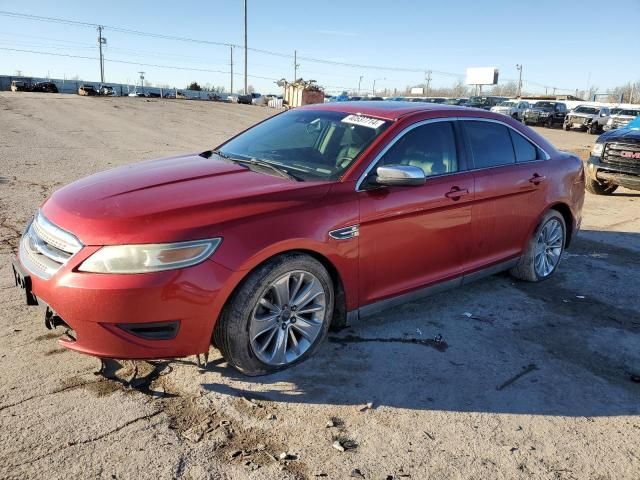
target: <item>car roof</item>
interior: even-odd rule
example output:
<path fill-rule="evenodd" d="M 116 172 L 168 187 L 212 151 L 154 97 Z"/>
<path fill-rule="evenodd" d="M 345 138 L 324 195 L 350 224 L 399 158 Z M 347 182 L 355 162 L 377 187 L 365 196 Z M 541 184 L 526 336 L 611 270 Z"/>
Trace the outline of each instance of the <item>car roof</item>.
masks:
<path fill-rule="evenodd" d="M 350 114 L 360 114 L 394 121 L 411 114 L 428 111 L 435 112 L 450 112 L 469 111 L 467 107 L 433 103 L 413 102 L 400 101 L 394 102 L 365 101 L 345 102 L 334 102 L 322 104 L 313 104 L 302 107 L 299 109 L 312 110 L 323 110 L 339 112 Z"/>

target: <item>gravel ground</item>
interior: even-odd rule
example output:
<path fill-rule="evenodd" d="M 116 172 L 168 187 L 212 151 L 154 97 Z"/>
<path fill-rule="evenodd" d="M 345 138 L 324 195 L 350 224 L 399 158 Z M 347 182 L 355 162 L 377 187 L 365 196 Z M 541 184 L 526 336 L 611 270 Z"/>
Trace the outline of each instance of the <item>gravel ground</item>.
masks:
<path fill-rule="evenodd" d="M 60 332 L 48 333 L 37 309 L 25 307 L 20 293 L 12 286 L 10 263 L 22 227 L 40 203 L 59 186 L 96 171 L 144 159 L 207 148 L 272 113 L 265 108 L 209 103 L 1 92 L 0 103 L 0 478 L 213 479 L 312 479 L 316 478 L 417 479 L 640 479 L 640 384 L 632 382 L 632 374 L 640 374 L 640 300 L 634 286 L 640 282 L 640 194 L 622 189 L 611 197 L 587 196 L 583 229 L 554 278 L 541 284 L 518 283 L 505 274 L 394 309 L 332 336 L 314 358 L 283 373 L 250 380 L 228 368 L 215 349 L 210 350 L 213 360 L 205 370 L 197 367 L 193 358 L 142 365 L 143 381 L 130 391 L 122 385 L 131 364 L 110 362 L 106 376 L 95 375 L 99 361 L 61 349 L 54 340 Z M 559 147 L 585 155 L 595 137 L 584 133 L 539 129 Z M 345 451 L 332 447 L 338 441 Z M 442 343 L 431 341 L 440 334 Z"/>

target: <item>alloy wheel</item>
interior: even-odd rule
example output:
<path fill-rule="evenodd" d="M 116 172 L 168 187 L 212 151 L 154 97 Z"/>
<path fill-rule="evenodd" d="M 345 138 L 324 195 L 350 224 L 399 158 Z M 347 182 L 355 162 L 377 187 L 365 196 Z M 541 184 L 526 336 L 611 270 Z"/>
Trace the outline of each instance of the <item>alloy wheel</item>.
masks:
<path fill-rule="evenodd" d="M 534 262 L 535 270 L 538 277 L 543 278 L 549 276 L 556 268 L 560 260 L 564 244 L 564 231 L 560 221 L 552 217 L 543 227 L 540 231 L 536 243 Z"/>
<path fill-rule="evenodd" d="M 263 290 L 251 316 L 249 330 L 252 351 L 261 362 L 273 366 L 282 366 L 296 361 L 313 345 L 322 331 L 326 310 L 326 295 L 322 284 L 316 276 L 306 271 L 296 270 L 282 275 L 272 282 Z"/>

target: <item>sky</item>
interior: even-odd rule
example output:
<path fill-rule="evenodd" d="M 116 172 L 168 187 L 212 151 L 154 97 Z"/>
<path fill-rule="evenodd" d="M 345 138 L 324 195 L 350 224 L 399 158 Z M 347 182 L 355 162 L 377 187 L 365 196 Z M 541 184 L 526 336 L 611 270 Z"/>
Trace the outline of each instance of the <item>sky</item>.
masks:
<path fill-rule="evenodd" d="M 298 77 L 315 80 L 330 91 L 357 90 L 370 94 L 375 81 L 376 90 L 399 88 L 424 83 L 425 71 L 431 70 L 431 85 L 447 87 L 463 79 L 467 67 L 498 67 L 501 82 L 518 79 L 516 64 L 521 64 L 525 90 L 538 93 L 555 87 L 560 94 L 595 86 L 601 91 L 640 79 L 640 42 L 635 34 L 640 16 L 640 0 L 615 0 L 613 7 L 594 0 L 486 0 L 430 1 L 330 0 L 307 2 L 284 0 L 248 0 L 248 47 L 278 54 L 248 51 L 248 83 L 264 94 L 278 91 L 275 80 L 294 76 L 294 50 L 299 57 Z M 230 47 L 127 34 L 115 28 L 243 46 L 243 0 L 177 1 L 121 1 L 95 2 L 30 0 L 25 2 L 0 0 L 0 11 L 51 17 L 104 25 L 106 82 L 136 83 L 141 69 L 147 82 L 184 88 L 192 81 L 230 88 Z M 28 20 L 0 15 L 0 73 L 57 78 L 77 77 L 89 81 L 100 81 L 96 27 Z M 234 48 L 234 91 L 243 85 L 243 48 Z M 358 65 L 353 67 L 318 62 L 313 59 Z M 64 56 L 46 55 L 32 52 L 46 52 Z"/>

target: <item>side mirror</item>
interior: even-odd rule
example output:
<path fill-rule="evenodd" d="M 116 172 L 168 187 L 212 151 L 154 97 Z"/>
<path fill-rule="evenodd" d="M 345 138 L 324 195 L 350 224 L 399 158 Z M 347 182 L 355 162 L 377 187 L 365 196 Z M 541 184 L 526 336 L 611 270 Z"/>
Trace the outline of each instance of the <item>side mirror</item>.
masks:
<path fill-rule="evenodd" d="M 389 165 L 387 166 L 381 166 L 376 169 L 377 177 L 375 181 L 378 185 L 395 186 L 415 186 L 425 184 L 426 178 L 424 171 L 419 167 L 407 165 Z"/>

